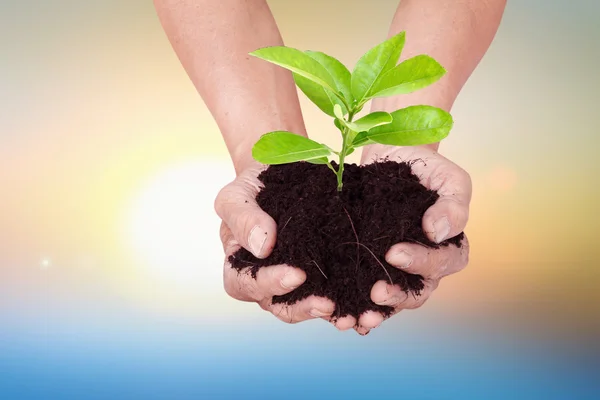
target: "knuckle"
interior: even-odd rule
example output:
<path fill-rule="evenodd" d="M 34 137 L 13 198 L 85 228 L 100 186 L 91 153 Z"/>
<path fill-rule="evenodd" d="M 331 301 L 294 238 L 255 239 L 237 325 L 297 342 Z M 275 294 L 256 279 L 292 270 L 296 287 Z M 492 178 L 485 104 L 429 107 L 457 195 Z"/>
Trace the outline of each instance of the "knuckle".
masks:
<path fill-rule="evenodd" d="M 460 182 L 460 188 L 470 188 L 472 184 L 471 176 L 466 170 L 453 162 L 449 161 L 450 165 L 449 169 L 448 167 L 449 175 L 453 177 L 452 181 Z"/>
<path fill-rule="evenodd" d="M 294 318 L 295 313 L 294 308 L 288 305 L 282 304 L 273 309 L 272 313 L 281 321 L 290 324 L 295 324 L 299 322 L 296 318 Z"/>
<path fill-rule="evenodd" d="M 271 299 L 263 299 L 263 300 L 258 302 L 259 307 L 265 311 L 271 311 L 271 305 L 272 307 Z"/>
<path fill-rule="evenodd" d="M 229 230 L 226 224 L 222 221 L 220 225 L 219 235 L 222 242 L 225 243 L 228 241 L 229 237 Z"/>
<path fill-rule="evenodd" d="M 225 219 L 227 206 L 232 203 L 232 182 L 224 187 L 220 190 L 215 198 L 214 203 L 214 210 L 221 218 Z"/>
<path fill-rule="evenodd" d="M 235 239 L 232 232 L 223 221 L 220 228 L 220 239 L 223 246 L 223 249 L 226 254 L 227 255 L 231 254 L 238 245 L 238 243 Z"/>
<path fill-rule="evenodd" d="M 281 274 L 280 269 L 276 266 L 270 266 L 268 267 L 264 267 L 259 269 L 256 276 L 255 282 L 258 287 L 260 291 L 268 292 L 272 295 L 282 295 L 286 293 L 285 289 L 280 283 L 280 278 Z"/>
<path fill-rule="evenodd" d="M 470 191 L 472 188 L 472 184 L 473 186 L 471 175 L 464 169 L 458 166 L 457 167 L 459 171 L 459 175 L 463 178 L 464 187 Z"/>
<path fill-rule="evenodd" d="M 416 309 L 422 307 L 425 303 L 428 300 L 429 296 L 421 296 L 417 302 L 415 302 L 413 307 L 412 308 L 412 309 Z"/>
<path fill-rule="evenodd" d="M 227 295 L 234 299 L 238 300 L 242 300 L 241 296 L 240 296 L 238 291 L 236 290 L 236 286 L 234 281 L 231 277 L 231 275 L 225 274 L 223 282 L 224 289 Z"/>
<path fill-rule="evenodd" d="M 407 302 L 402 308 L 407 309 L 415 309 L 419 308 L 427 301 L 429 297 L 429 293 L 425 292 L 418 295 L 414 301 Z"/>
<path fill-rule="evenodd" d="M 446 262 L 445 249 L 428 249 L 421 258 L 417 259 L 412 267 L 413 270 L 421 275 L 425 276 L 426 278 L 430 278 L 438 273 L 442 269 Z"/>
<path fill-rule="evenodd" d="M 449 199 L 456 199 L 456 203 L 459 205 L 467 206 L 460 203 L 471 201 L 472 183 L 469 175 L 463 170 L 458 167 L 459 171 L 464 171 L 464 175 L 462 172 L 455 173 L 451 171 L 447 172 L 439 177 L 437 183 L 439 193 Z"/>
<path fill-rule="evenodd" d="M 264 297 L 260 295 L 260 291 L 258 291 L 253 277 L 252 277 L 249 268 L 241 271 L 233 271 L 233 273 L 225 273 L 224 280 L 224 289 L 229 296 L 235 299 L 243 301 L 258 301 L 263 300 Z"/>
<path fill-rule="evenodd" d="M 246 185 L 240 184 L 238 180 L 237 180 L 230 183 L 221 189 L 217 195 L 214 202 L 214 208 L 217 214 L 228 223 L 231 225 L 232 222 L 227 219 L 234 218 L 238 213 L 234 211 L 239 208 L 245 208 L 246 205 L 255 204 L 253 200 L 256 194 L 253 190 L 249 190 Z"/>
<path fill-rule="evenodd" d="M 255 279 L 252 277 L 249 269 L 246 269 L 238 275 L 237 281 L 239 286 L 239 291 L 244 294 L 248 297 L 255 300 L 263 300 L 264 296 L 261 295 L 260 290 L 258 290 Z"/>
<path fill-rule="evenodd" d="M 461 231 L 465 227 L 469 218 L 469 209 L 467 205 L 463 204 L 456 203 L 451 211 L 452 218 L 457 227 L 461 227 Z"/>
<path fill-rule="evenodd" d="M 441 190 L 445 185 L 448 179 L 447 172 L 442 164 L 436 164 L 431 170 L 427 176 L 424 182 L 425 186 L 432 190 L 437 191 Z"/>
<path fill-rule="evenodd" d="M 431 279 L 426 281 L 425 286 L 420 295 L 415 295 L 410 299 L 413 301 L 408 301 L 403 308 L 406 309 L 415 309 L 419 308 L 425 304 L 425 303 L 430 297 L 434 290 L 438 287 L 439 279 Z"/>

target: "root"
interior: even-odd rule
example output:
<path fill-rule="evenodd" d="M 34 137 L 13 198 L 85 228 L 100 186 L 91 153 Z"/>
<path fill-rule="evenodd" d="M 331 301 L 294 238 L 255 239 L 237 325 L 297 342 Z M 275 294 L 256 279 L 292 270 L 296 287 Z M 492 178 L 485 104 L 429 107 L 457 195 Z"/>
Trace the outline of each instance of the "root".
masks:
<path fill-rule="evenodd" d="M 342 205 L 342 207 L 348 218 L 350 222 L 356 241 L 357 245 L 356 252 L 356 270 L 357 272 L 360 264 L 360 259 L 359 248 L 358 244 L 361 244 L 358 242 L 360 242 L 354 225 L 349 213 L 348 212 L 346 208 Z"/>
<path fill-rule="evenodd" d="M 391 276 L 383 264 L 368 247 L 360 243 L 355 227 L 351 218 L 346 208 L 342 206 L 342 207 L 348 218 L 350 222 L 356 241 L 355 243 L 350 242 L 342 243 L 343 244 L 357 244 L 357 258 L 356 256 L 357 264 L 356 269 L 358 270 L 359 263 L 360 263 L 359 259 L 360 255 L 359 253 L 360 247 L 364 248 L 368 251 L 381 267 L 383 269 L 387 276 L 391 285 L 394 285 L 393 280 Z"/>
<path fill-rule="evenodd" d="M 385 267 L 381 262 L 369 248 L 361 243 L 357 242 L 347 242 L 341 244 L 355 244 L 364 248 L 368 251 L 381 267 L 384 271 L 388 277 L 391 285 L 394 285 L 393 281 L 390 274 L 389 273 Z"/>
<path fill-rule="evenodd" d="M 314 260 L 311 260 L 317 267 L 321 273 L 325 278 L 326 279 L 328 279 L 327 275 L 324 272 Z"/>
<path fill-rule="evenodd" d="M 383 236 L 379 237 L 372 240 L 375 241 L 380 240 L 385 238 L 389 238 L 391 236 Z"/>
<path fill-rule="evenodd" d="M 358 244 L 359 240 L 355 227 L 351 218 L 347 210 L 343 205 L 342 207 L 347 216 L 349 220 L 355 237 L 357 241 Z"/>
<path fill-rule="evenodd" d="M 279 232 L 279 234 L 284 230 L 292 218 L 293 217 L 289 217 L 289 218 Z"/>

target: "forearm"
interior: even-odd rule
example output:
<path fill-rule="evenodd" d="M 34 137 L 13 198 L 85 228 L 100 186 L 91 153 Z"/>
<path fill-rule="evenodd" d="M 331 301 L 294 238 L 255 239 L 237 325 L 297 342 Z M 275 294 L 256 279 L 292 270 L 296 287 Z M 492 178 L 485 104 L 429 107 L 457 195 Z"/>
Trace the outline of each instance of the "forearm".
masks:
<path fill-rule="evenodd" d="M 181 63 L 218 124 L 238 173 L 252 163 L 251 148 L 263 133 L 275 130 L 286 130 L 306 135 L 294 82 L 291 73 L 270 63 L 251 57 L 248 53 L 262 47 L 282 45 L 282 40 L 274 19 L 265 0 L 154 0 L 159 19 Z"/>
<path fill-rule="evenodd" d="M 384 110 L 389 112 L 409 106 L 422 104 L 435 106 L 450 111 L 454 102 L 463 86 L 487 51 L 497 31 L 507 0 L 402 0 L 398 7 L 389 32 L 390 37 L 402 31 L 406 31 L 406 43 L 402 55 L 402 60 L 421 54 L 426 54 L 437 60 L 448 72 L 435 84 L 411 94 L 377 99 L 372 102 L 372 110 Z M 376 151 L 382 151 L 381 147 L 372 146 L 364 151 L 369 158 Z M 438 144 L 428 145 L 434 149 L 438 149 Z"/>

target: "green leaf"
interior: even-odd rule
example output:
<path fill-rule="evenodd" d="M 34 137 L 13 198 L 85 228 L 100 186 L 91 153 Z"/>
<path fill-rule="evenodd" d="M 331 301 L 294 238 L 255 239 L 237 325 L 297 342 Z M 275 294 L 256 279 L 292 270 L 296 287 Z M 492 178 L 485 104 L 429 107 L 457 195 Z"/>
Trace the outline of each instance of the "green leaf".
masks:
<path fill-rule="evenodd" d="M 347 110 L 345 106 L 338 97 L 329 90 L 314 82 L 298 74 L 293 73 L 293 77 L 296 84 L 305 95 L 309 99 L 320 109 L 329 116 L 334 116 L 333 107 L 335 104 L 339 104 L 343 110 Z"/>
<path fill-rule="evenodd" d="M 344 113 L 341 107 L 342 106 L 340 106 L 336 104 L 333 108 L 334 114 L 335 117 L 343 122 L 345 122 L 344 119 Z"/>
<path fill-rule="evenodd" d="M 330 149 L 324 145 L 302 136 L 290 132 L 282 131 L 276 131 L 265 134 L 257 141 L 252 150 L 252 156 L 260 163 L 273 165 L 291 163 L 299 161 L 311 161 L 317 159 L 321 159 L 330 155 Z"/>
<path fill-rule="evenodd" d="M 333 92 L 337 92 L 336 84 L 334 80 L 327 70 L 320 63 L 310 56 L 299 50 L 294 48 L 283 46 L 273 46 L 259 49 L 249 54 L 287 69 L 303 77 L 308 79 Z"/>
<path fill-rule="evenodd" d="M 366 138 L 371 141 L 382 144 L 400 146 L 424 145 L 438 142 L 447 137 L 453 125 L 453 119 L 449 113 L 439 108 L 423 105 L 404 108 L 391 113 L 393 119 L 392 123 L 374 128 L 366 134 Z"/>
<path fill-rule="evenodd" d="M 353 123 L 357 129 L 356 130 L 357 132 L 368 131 L 373 128 L 378 126 L 385 125 L 391 123 L 393 119 L 392 115 L 386 112 L 375 112 L 368 114 L 358 120 L 353 122 Z"/>
<path fill-rule="evenodd" d="M 348 105 L 351 105 L 354 99 L 351 92 L 351 74 L 345 65 L 335 58 L 322 52 L 312 51 L 306 51 L 304 52 L 321 64 L 330 74 L 335 82 L 338 91 L 342 94 Z"/>
<path fill-rule="evenodd" d="M 407 94 L 423 88 L 439 80 L 447 71 L 434 59 L 426 55 L 420 55 L 404 61 L 384 74 L 375 84 L 368 95 L 369 98 L 390 96 L 402 94 Z"/>
<path fill-rule="evenodd" d="M 347 128 L 352 136 L 350 139 L 352 139 L 354 136 L 359 130 L 358 126 L 352 122 L 349 122 L 342 118 L 336 118 L 337 124 L 336 122 L 336 126 L 341 125 L 342 125 Z M 343 130 L 340 128 L 340 131 L 341 129 L 343 134 Z"/>
<path fill-rule="evenodd" d="M 336 126 L 344 135 L 344 131 L 341 126 L 347 127 L 349 131 L 348 133 L 350 136 L 348 140 L 352 140 L 357 130 L 358 132 L 358 127 L 352 122 L 347 121 L 344 117 L 344 113 L 339 105 L 334 105 L 334 114 L 336 118 L 334 122 Z"/>
<path fill-rule="evenodd" d="M 343 127 L 344 128 L 341 123 L 339 119 L 338 121 L 337 117 L 335 120 L 334 118 L 334 125 L 341 131 L 343 131 Z"/>
<path fill-rule="evenodd" d="M 292 73 L 296 84 L 305 95 L 321 110 L 328 115 L 333 116 L 333 106 L 338 103 L 346 113 L 348 112 L 344 103 L 331 91 L 325 88 L 321 85 L 297 73 Z M 335 86 L 334 88 L 342 95 L 347 104 L 352 104 L 353 100 L 350 91 L 350 73 L 344 65 L 336 59 L 322 52 L 308 51 L 303 52 L 312 58 L 324 67 L 333 79 Z"/>
<path fill-rule="evenodd" d="M 347 122 L 348 130 L 346 134 L 346 140 L 349 146 L 353 141 L 359 131 L 358 127 L 353 123 L 351 122 Z"/>
<path fill-rule="evenodd" d="M 371 49 L 360 58 L 355 67 L 352 73 L 351 80 L 351 91 L 358 104 L 361 104 L 376 82 L 382 75 L 394 67 L 398 61 L 405 42 L 405 33 L 401 32 Z"/>
<path fill-rule="evenodd" d="M 369 114 L 354 122 L 350 122 L 345 120 L 341 112 L 341 107 L 334 107 L 334 112 L 336 117 L 335 124 L 338 129 L 342 130 L 341 125 L 345 126 L 348 130 L 346 133 L 348 143 L 353 143 L 357 134 L 360 132 L 367 131 L 377 126 L 388 124 L 392 122 L 392 116 L 386 112 L 376 112 Z"/>
<path fill-rule="evenodd" d="M 305 160 L 308 162 L 314 164 L 328 164 L 329 162 L 328 158 L 326 157 L 321 157 L 323 158 L 318 158 L 309 160 Z"/>
<path fill-rule="evenodd" d="M 357 148 L 355 147 L 360 147 L 366 145 L 372 144 L 376 143 L 372 141 L 368 138 L 368 134 L 367 130 L 362 132 L 358 133 L 352 142 L 352 147 Z"/>

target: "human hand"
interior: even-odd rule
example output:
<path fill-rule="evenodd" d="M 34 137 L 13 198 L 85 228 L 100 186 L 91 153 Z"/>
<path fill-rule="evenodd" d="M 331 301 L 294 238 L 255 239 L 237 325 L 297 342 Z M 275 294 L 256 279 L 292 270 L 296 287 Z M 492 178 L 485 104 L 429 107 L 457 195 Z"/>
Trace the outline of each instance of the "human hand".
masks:
<path fill-rule="evenodd" d="M 424 186 L 439 193 L 440 197 L 424 214 L 422 222 L 423 229 L 429 239 L 438 243 L 462 233 L 467 223 L 472 189 L 471 180 L 467 172 L 429 147 L 393 147 L 374 145 L 364 150 L 362 157 L 363 164 L 387 158 L 392 161 L 414 161 L 411 168 Z M 423 276 L 425 287 L 419 296 L 405 293 L 398 285 L 390 285 L 387 281 L 378 281 L 371 290 L 371 298 L 374 303 L 394 307 L 393 315 L 404 309 L 414 309 L 420 307 L 428 299 L 443 277 L 460 271 L 468 264 L 469 244 L 465 235 L 460 248 L 454 245 L 445 246 L 435 249 L 412 243 L 398 243 L 391 247 L 386 255 L 386 260 L 389 264 L 406 272 Z M 370 311 L 360 316 L 355 329 L 360 334 L 364 335 L 383 322 L 384 316 L 378 312 Z"/>
<path fill-rule="evenodd" d="M 239 271 L 233 268 L 227 259 L 243 246 L 258 258 L 264 259 L 271 253 L 276 242 L 277 223 L 259 207 L 255 199 L 260 189 L 260 183 L 257 177 L 265 167 L 256 162 L 243 169 L 234 180 L 220 191 L 215 201 L 215 210 L 222 220 L 220 235 L 225 253 L 224 276 L 224 287 L 226 292 L 235 299 L 248 302 L 257 302 L 262 309 L 270 312 L 285 323 L 295 323 L 315 318 L 330 320 L 335 307 L 334 303 L 329 299 L 311 296 L 292 305 L 272 303 L 272 297 L 286 294 L 298 287 L 306 280 L 305 272 L 292 266 L 280 265 L 259 268 L 255 279 L 248 268 Z M 347 320 L 342 319 L 335 322 L 337 329 L 348 329 L 354 326 Z"/>

